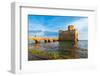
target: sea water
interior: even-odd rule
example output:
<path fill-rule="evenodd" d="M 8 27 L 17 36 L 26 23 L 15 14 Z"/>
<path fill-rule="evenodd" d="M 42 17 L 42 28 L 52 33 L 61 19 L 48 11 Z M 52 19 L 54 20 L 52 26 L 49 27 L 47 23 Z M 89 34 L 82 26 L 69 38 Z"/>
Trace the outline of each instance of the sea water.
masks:
<path fill-rule="evenodd" d="M 40 51 L 41 51 L 49 53 L 50 52 L 52 54 L 56 54 L 57 56 L 56 60 L 57 59 L 73 59 L 84 58 L 88 58 L 88 40 L 79 40 L 79 41 L 75 43 L 75 42 L 66 41 L 60 42 L 59 41 L 55 42 L 51 42 L 43 43 L 45 42 L 37 43 L 33 42 L 35 41 L 29 41 L 28 44 L 28 49 L 30 49 L 34 51 L 37 51 L 35 50 Z M 42 60 L 46 60 L 49 58 L 44 57 L 46 58 L 44 58 L 39 55 L 36 55 L 34 58 L 34 54 L 31 54 L 31 57 L 30 55 L 30 53 L 28 57 L 30 58 L 27 59 L 32 60 L 34 60 L 35 57 L 35 61 L 37 59 Z M 37 57 L 39 58 L 36 58 Z"/>

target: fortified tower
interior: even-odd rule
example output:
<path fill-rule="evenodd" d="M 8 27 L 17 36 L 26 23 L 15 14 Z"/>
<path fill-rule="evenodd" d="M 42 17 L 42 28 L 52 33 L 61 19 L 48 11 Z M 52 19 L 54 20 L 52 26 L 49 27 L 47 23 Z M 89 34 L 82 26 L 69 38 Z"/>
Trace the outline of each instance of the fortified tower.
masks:
<path fill-rule="evenodd" d="M 61 30 L 59 32 L 59 41 L 78 41 L 78 31 L 76 30 L 74 25 L 69 25 L 68 28 L 69 29 L 65 31 Z"/>

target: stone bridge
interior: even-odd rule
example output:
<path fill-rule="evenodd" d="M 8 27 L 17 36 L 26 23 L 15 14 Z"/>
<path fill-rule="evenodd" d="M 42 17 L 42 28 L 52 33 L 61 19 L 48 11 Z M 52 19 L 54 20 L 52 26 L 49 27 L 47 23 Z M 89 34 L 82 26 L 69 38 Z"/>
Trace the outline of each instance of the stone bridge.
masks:
<path fill-rule="evenodd" d="M 58 38 L 49 38 L 37 37 L 29 37 L 29 40 L 34 40 L 36 42 L 34 43 L 39 43 L 43 41 L 43 42 L 47 43 L 48 42 L 54 42 L 58 41 Z"/>

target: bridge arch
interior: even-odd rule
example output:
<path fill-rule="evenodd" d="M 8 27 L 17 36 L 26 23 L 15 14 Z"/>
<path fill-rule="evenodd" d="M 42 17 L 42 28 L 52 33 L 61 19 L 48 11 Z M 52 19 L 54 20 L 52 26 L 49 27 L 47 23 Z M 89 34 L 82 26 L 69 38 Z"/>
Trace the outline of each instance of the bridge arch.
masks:
<path fill-rule="evenodd" d="M 34 39 L 35 43 L 40 43 L 40 41 L 39 40 L 35 40 Z"/>
<path fill-rule="evenodd" d="M 45 43 L 49 42 L 47 41 L 49 40 L 44 40 Z"/>

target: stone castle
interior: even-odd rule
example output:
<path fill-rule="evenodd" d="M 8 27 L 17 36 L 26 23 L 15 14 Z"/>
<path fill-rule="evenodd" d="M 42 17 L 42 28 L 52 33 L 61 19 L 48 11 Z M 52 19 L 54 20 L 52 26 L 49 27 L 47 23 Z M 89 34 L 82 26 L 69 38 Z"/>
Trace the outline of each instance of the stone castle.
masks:
<path fill-rule="evenodd" d="M 74 25 L 69 25 L 68 28 L 69 29 L 65 31 L 61 30 L 59 32 L 59 41 L 78 41 L 78 31 L 76 30 Z"/>

